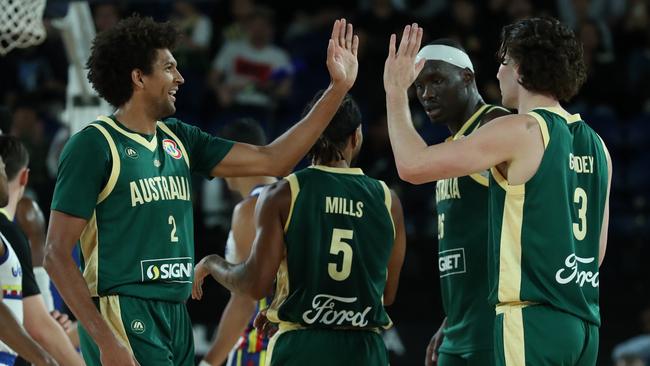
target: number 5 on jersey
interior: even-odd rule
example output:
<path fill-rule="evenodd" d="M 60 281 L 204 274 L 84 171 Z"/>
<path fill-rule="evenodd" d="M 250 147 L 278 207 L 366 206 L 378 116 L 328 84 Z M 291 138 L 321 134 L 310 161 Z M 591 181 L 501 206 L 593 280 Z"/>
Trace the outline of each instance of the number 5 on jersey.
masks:
<path fill-rule="evenodd" d="M 336 256 L 340 253 L 343 253 L 341 265 L 339 270 L 337 263 L 333 262 L 328 263 L 328 273 L 331 278 L 337 281 L 343 281 L 348 278 L 351 272 L 351 268 L 353 255 L 352 247 L 347 243 L 342 240 L 351 240 L 353 237 L 353 231 L 349 230 L 334 228 L 333 230 L 331 243 L 329 253 Z"/>

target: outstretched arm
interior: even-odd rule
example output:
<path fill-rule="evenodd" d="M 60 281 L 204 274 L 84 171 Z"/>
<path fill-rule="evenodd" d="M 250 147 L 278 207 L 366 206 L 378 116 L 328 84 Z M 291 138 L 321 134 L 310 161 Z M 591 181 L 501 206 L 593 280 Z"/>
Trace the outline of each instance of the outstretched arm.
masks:
<path fill-rule="evenodd" d="M 290 190 L 287 181 L 280 181 L 264 190 L 258 199 L 258 203 L 255 211 L 256 221 L 256 235 L 251 253 L 246 261 L 240 264 L 232 264 L 215 254 L 207 256 L 200 261 L 195 268 L 195 274 L 192 297 L 199 300 L 202 296 L 202 281 L 209 274 L 217 281 L 232 292 L 244 294 L 256 299 L 260 299 L 269 293 L 285 252 L 283 223 L 286 219 L 290 203 Z"/>
<path fill-rule="evenodd" d="M 233 292 L 221 316 L 212 345 L 203 360 L 212 365 L 222 365 L 229 353 L 253 316 L 256 308 L 255 300 L 246 295 Z M 234 263 L 243 263 L 249 256 L 255 235 L 255 221 L 254 214 L 257 197 L 249 197 L 237 205 L 234 210 L 231 224 L 232 232 L 232 240 L 227 241 L 226 258 Z"/>
<path fill-rule="evenodd" d="M 353 85 L 358 72 L 357 52 L 359 40 L 357 36 L 353 35 L 353 28 L 351 24 L 346 24 L 345 18 L 334 22 L 332 34 L 327 51 L 327 66 L 331 79 L 331 83 L 323 95 L 308 114 L 299 122 L 282 135 L 266 146 L 256 146 L 237 142 L 222 161 L 211 170 L 211 175 L 223 177 L 234 176 L 282 176 L 287 175 L 313 145 L 334 116 L 347 92 Z"/>

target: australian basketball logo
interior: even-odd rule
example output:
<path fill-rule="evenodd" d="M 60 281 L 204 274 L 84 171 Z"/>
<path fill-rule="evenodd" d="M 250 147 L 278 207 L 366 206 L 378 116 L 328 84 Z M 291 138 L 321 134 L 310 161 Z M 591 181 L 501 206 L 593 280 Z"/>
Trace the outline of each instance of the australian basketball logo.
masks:
<path fill-rule="evenodd" d="M 175 141 L 170 139 L 163 139 L 162 144 L 163 148 L 168 155 L 175 159 L 179 159 L 182 158 L 182 154 Z"/>
<path fill-rule="evenodd" d="M 599 286 L 599 272 L 595 272 L 582 270 L 579 270 L 579 264 L 589 264 L 595 261 L 594 257 L 586 258 L 581 258 L 574 254 L 571 254 L 566 258 L 565 263 L 566 268 L 559 269 L 556 273 L 555 279 L 558 283 L 563 285 L 574 282 L 582 288 L 586 282 L 595 288 Z"/>
<path fill-rule="evenodd" d="M 352 304 L 358 301 L 356 297 L 349 298 L 323 294 L 317 294 L 312 301 L 312 309 L 303 313 L 302 317 L 306 324 L 310 324 L 319 323 L 327 325 L 349 325 L 357 327 L 364 327 L 369 323 L 365 318 L 372 308 L 367 306 L 363 312 L 356 312 L 348 310 L 336 309 L 336 306 L 342 303 Z"/>

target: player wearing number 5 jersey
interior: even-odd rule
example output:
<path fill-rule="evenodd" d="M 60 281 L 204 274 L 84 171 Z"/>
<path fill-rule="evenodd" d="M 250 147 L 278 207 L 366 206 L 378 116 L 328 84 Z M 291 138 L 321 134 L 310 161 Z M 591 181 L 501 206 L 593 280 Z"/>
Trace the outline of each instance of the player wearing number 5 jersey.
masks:
<path fill-rule="evenodd" d="M 383 306 L 394 301 L 405 250 L 405 236 L 400 202 L 383 182 L 370 178 L 357 168 L 350 168 L 350 163 L 360 150 L 362 139 L 359 109 L 351 98 L 347 96 L 339 111 L 310 153 L 314 165 L 298 172 L 271 186 L 260 196 L 256 212 L 257 234 L 251 254 L 244 264 L 234 265 L 215 255 L 204 258 L 195 269 L 194 297 L 200 297 L 203 278 L 209 274 L 232 291 L 242 292 L 259 298 L 270 292 L 276 272 L 277 278 L 275 297 L 267 313 L 268 319 L 279 323 L 279 330 L 270 341 L 267 352 L 267 365 L 388 365 L 387 352 L 379 332 L 392 324 Z"/>
<path fill-rule="evenodd" d="M 389 131 L 397 166 L 402 178 L 415 183 L 470 174 L 490 168 L 488 258 L 489 301 L 497 309 L 494 344 L 496 365 L 594 365 L 597 360 L 599 315 L 598 294 L 598 271 L 605 254 L 608 219 L 608 198 L 611 181 L 611 161 L 602 139 L 577 115 L 571 115 L 559 105 L 559 100 L 567 100 L 576 94 L 585 77 L 582 48 L 572 31 L 554 19 L 533 18 L 504 27 L 500 51 L 501 63 L 498 74 L 504 106 L 517 109 L 519 114 L 497 118 L 463 139 L 427 147 L 414 129 L 410 120 L 406 90 L 424 64 L 414 62 L 423 31 L 416 25 L 406 27 L 398 53 L 395 49 L 395 36 L 391 40 L 384 78 L 387 95 Z"/>
<path fill-rule="evenodd" d="M 97 36 L 88 62 L 89 78 L 95 89 L 117 109 L 113 115 L 101 117 L 70 139 L 62 154 L 52 206 L 45 266 L 64 298 L 83 326 L 80 332 L 82 350 L 87 365 L 194 365 L 191 323 L 184 304 L 191 291 L 194 260 L 191 173 L 207 176 L 274 176 L 286 174 L 308 150 L 325 128 L 356 78 L 358 40 L 343 19 L 335 22 L 327 54 L 327 65 L 332 81 L 327 91 L 305 118 L 269 145 L 261 146 L 232 142 L 211 136 L 174 118 L 165 118 L 175 112 L 175 97 L 183 80 L 170 51 L 180 35 L 172 25 L 134 16 Z M 81 246 L 83 277 L 79 274 L 70 254 L 77 240 Z"/>

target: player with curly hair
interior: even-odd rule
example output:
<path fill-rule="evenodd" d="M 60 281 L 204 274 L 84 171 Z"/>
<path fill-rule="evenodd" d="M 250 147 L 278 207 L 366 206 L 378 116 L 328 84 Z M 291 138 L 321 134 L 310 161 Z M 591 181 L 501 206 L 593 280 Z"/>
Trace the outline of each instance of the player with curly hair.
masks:
<path fill-rule="evenodd" d="M 414 129 L 408 107 L 407 91 L 424 65 L 423 61 L 415 62 L 423 31 L 415 24 L 406 27 L 398 51 L 395 36 L 391 37 L 384 75 L 388 114 L 389 134 L 400 178 L 416 184 L 447 178 L 462 176 L 490 169 L 488 223 L 488 261 L 489 301 L 497 313 L 494 332 L 495 360 L 497 365 L 594 365 L 597 360 L 599 315 L 599 267 L 605 254 L 609 216 L 608 197 L 611 184 L 611 159 L 603 141 L 579 116 L 568 113 L 559 103 L 576 95 L 585 78 L 582 48 L 572 31 L 554 18 L 531 18 L 503 27 L 498 75 L 503 105 L 517 110 L 518 114 L 497 118 L 466 137 L 428 147 Z"/>
<path fill-rule="evenodd" d="M 184 81 L 171 52 L 180 34 L 170 23 L 158 23 L 149 18 L 131 16 L 95 38 L 87 65 L 90 70 L 88 78 L 98 93 L 117 109 L 112 115 L 100 117 L 70 139 L 62 152 L 52 206 L 44 265 L 68 305 L 81 323 L 80 336 L 83 355 L 88 365 L 187 365 L 193 365 L 194 357 L 191 326 L 185 303 L 191 291 L 194 257 L 191 174 L 196 173 L 207 177 L 248 176 L 280 176 L 288 173 L 310 148 L 335 114 L 344 97 L 356 79 L 358 39 L 344 19 L 335 21 L 327 52 L 327 66 L 331 79 L 330 86 L 306 117 L 267 146 L 257 146 L 220 139 L 173 118 L 166 118 L 175 112 L 175 97 Z M 81 249 L 83 276 L 78 271 L 70 253 L 79 240 Z"/>

